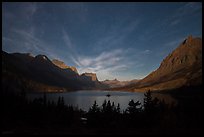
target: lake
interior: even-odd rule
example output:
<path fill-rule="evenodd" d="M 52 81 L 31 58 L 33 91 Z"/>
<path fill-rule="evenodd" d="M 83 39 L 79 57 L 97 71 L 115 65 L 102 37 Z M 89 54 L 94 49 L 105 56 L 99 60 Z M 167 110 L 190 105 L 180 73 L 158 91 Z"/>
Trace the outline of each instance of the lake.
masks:
<path fill-rule="evenodd" d="M 117 107 L 118 102 L 120 105 L 121 110 L 125 110 L 128 106 L 129 101 L 133 99 L 135 101 L 140 101 L 142 105 L 143 103 L 144 93 L 140 92 L 136 92 L 116 91 L 110 91 L 92 90 L 82 90 L 78 91 L 69 92 L 57 93 L 46 93 L 47 98 L 48 100 L 57 102 L 59 96 L 62 97 L 64 97 L 64 101 L 66 105 L 71 105 L 75 107 L 81 108 L 83 110 L 88 111 L 90 107 L 94 104 L 94 102 L 95 100 L 100 107 L 103 103 L 105 99 L 107 101 L 109 100 L 111 101 L 111 105 L 113 101 Z M 161 99 L 167 100 L 167 104 L 169 102 L 175 101 L 170 95 L 154 93 L 156 94 L 152 96 L 156 96 Z M 29 100 L 32 100 L 36 98 L 43 97 L 43 93 L 29 93 L 27 96 Z M 107 95 L 109 94 L 110 96 L 108 97 Z"/>

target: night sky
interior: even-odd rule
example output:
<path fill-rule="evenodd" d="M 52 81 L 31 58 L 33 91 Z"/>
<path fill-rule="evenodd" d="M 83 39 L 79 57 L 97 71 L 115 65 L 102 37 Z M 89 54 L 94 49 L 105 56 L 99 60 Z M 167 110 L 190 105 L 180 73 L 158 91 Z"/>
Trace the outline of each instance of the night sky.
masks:
<path fill-rule="evenodd" d="M 112 79 L 116 78 L 120 80 L 127 80 L 143 78 L 152 71 L 158 68 L 162 60 L 182 42 L 187 36 L 192 35 L 195 37 L 202 37 L 202 3 L 185 3 L 181 2 L 173 3 L 112 3 L 4 3 L 2 5 L 2 49 L 9 53 L 17 52 L 26 53 L 32 53 L 34 56 L 40 54 L 46 55 L 51 59 L 58 59 L 70 66 L 75 66 L 78 70 L 80 74 L 84 72 L 95 72 L 99 80 Z"/>

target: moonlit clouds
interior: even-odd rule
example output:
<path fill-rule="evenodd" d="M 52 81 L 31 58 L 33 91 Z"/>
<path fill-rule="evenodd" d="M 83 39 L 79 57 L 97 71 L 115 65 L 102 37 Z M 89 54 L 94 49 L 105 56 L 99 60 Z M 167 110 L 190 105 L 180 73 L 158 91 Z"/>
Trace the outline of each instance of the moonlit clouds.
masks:
<path fill-rule="evenodd" d="M 202 37 L 202 3 L 197 2 L 161 3 L 110 3 L 82 3 L 84 2 L 73 3 L 60 2 L 52 3 L 22 2 L 14 3 L 2 2 L 2 50 L 9 52 L 28 52 L 34 55 L 41 54 L 45 54 L 51 59 L 58 59 L 70 66 L 75 66 L 80 73 L 89 72 L 95 72 L 99 80 L 112 79 L 116 78 L 120 80 L 127 80 L 140 78 L 144 77 L 157 68 L 164 57 L 179 45 L 178 44 L 189 35 Z"/>
<path fill-rule="evenodd" d="M 99 79 L 101 79 L 100 76 L 104 75 L 102 74 L 111 76 L 111 73 L 114 71 L 119 71 L 126 70 L 134 64 L 135 63 L 131 60 L 128 60 L 128 50 L 124 49 L 113 49 L 104 51 L 104 50 L 98 55 L 93 56 L 89 56 L 81 55 L 77 52 L 77 48 L 75 44 L 72 43 L 67 31 L 63 30 L 63 39 L 69 51 L 69 56 L 72 60 L 80 73 L 89 72 L 97 73 L 98 76 L 99 74 Z M 101 40 L 98 44 L 101 42 L 101 44 L 106 44 L 103 42 L 107 42 L 110 41 L 106 39 L 107 37 L 106 38 Z M 125 32 L 126 31 L 131 31 L 126 28 Z M 113 76 L 111 77 L 115 77 L 117 76 Z"/>
<path fill-rule="evenodd" d="M 116 50 L 109 51 L 105 51 L 100 54 L 100 55 L 94 57 L 88 56 L 90 57 L 82 56 L 78 55 L 78 58 L 73 60 L 78 67 L 79 68 L 79 72 L 93 72 L 98 74 L 100 73 L 111 74 L 111 72 L 116 71 L 124 70 L 128 69 L 129 66 L 130 68 L 131 61 L 127 62 L 125 62 L 125 61 L 127 54 L 126 52 L 121 49 L 114 49 Z"/>
<path fill-rule="evenodd" d="M 16 47 L 16 50 L 21 50 L 22 52 L 26 52 L 33 53 L 35 55 L 40 54 L 44 54 L 48 56 L 48 57 L 55 58 L 60 58 L 51 47 L 51 45 L 36 37 L 34 33 L 34 29 L 26 30 L 13 29 L 12 32 L 20 37 L 17 39 L 12 39 L 4 37 L 4 40 L 6 40 L 12 44 L 10 48 L 12 48 L 16 46 L 17 45 L 19 45 L 20 46 Z M 14 51 L 9 51 L 12 52 Z"/>

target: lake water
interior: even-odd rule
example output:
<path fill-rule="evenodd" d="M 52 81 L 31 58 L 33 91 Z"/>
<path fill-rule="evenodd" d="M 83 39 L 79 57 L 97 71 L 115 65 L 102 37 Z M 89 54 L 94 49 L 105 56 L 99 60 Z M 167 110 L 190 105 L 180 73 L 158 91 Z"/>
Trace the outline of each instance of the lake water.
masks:
<path fill-rule="evenodd" d="M 133 99 L 135 101 L 140 101 L 142 105 L 143 103 L 144 93 L 140 92 L 133 92 L 115 91 L 107 91 L 89 90 L 80 90 L 82 91 L 78 91 L 59 93 L 47 93 L 46 95 L 48 100 L 54 101 L 57 102 L 59 96 L 62 97 L 64 97 L 65 104 L 67 105 L 71 105 L 82 109 L 83 110 L 88 111 L 90 107 L 94 104 L 94 102 L 95 100 L 100 107 L 103 103 L 105 99 L 107 101 L 109 100 L 111 101 L 111 105 L 113 101 L 117 107 L 118 102 L 120 105 L 121 110 L 125 110 L 128 106 L 129 101 Z M 35 98 L 43 97 L 43 93 L 32 93 L 28 94 L 28 100 L 32 100 Z M 160 98 L 165 97 L 163 98 L 167 98 L 163 95 L 160 95 Z M 171 97 L 167 97 L 169 98 L 170 101 L 171 99 Z M 107 95 L 109 94 L 110 96 L 108 97 Z"/>

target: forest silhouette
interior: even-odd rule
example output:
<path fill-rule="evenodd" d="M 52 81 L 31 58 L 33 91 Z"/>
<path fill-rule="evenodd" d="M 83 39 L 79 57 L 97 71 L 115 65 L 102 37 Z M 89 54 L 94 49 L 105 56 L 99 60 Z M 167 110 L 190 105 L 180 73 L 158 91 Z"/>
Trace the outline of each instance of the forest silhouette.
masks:
<path fill-rule="evenodd" d="M 201 95 L 200 99 L 194 100 L 195 96 L 188 98 L 188 100 L 184 99 L 180 101 L 178 105 L 172 104 L 167 104 L 163 101 L 152 97 L 151 91 L 144 92 L 144 96 L 143 106 L 138 100 L 130 100 L 126 109 L 122 111 L 120 108 L 120 104 L 116 104 L 108 100 L 104 100 L 103 104 L 100 107 L 95 100 L 94 104 L 90 108 L 88 112 L 82 110 L 76 107 L 65 105 L 63 97 L 59 97 L 57 102 L 48 100 L 45 92 L 42 98 L 37 98 L 30 102 L 26 97 L 26 94 L 24 90 L 19 94 L 6 91 L 2 94 L 3 105 L 2 118 L 3 123 L 2 132 L 4 134 L 185 134 L 189 133 L 198 134 L 202 134 L 203 130 L 203 111 L 202 106 L 203 100 Z M 177 92 L 172 92 L 172 95 L 179 93 Z M 179 91 L 185 90 L 188 93 L 185 88 Z"/>

